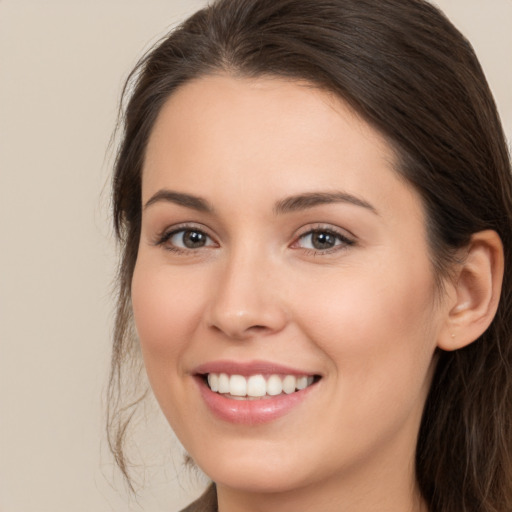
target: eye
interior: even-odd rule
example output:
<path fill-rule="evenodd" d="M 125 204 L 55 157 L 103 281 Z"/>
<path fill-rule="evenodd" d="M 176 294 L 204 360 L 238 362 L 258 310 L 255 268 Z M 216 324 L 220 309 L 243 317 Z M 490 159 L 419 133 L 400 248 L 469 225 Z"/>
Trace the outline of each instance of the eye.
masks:
<path fill-rule="evenodd" d="M 170 231 L 163 235 L 157 243 L 159 245 L 164 245 L 167 249 L 176 251 L 201 249 L 201 248 L 215 245 L 214 241 L 202 230 L 194 228 L 181 228 Z"/>
<path fill-rule="evenodd" d="M 343 247 L 354 244 L 354 241 L 339 233 L 331 229 L 314 229 L 300 236 L 296 244 L 300 248 L 316 251 L 327 252 L 334 249 Z"/>
<path fill-rule="evenodd" d="M 186 248 L 190 249 L 194 249 L 206 246 L 208 241 L 208 236 L 204 233 L 200 231 L 196 230 L 191 230 L 187 229 L 176 232 L 169 238 L 169 242 L 178 247 Z"/>

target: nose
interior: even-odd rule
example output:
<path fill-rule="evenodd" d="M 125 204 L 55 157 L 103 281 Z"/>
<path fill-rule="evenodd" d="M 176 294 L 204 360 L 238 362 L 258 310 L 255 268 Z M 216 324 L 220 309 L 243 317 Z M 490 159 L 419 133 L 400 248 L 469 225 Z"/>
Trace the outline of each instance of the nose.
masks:
<path fill-rule="evenodd" d="M 224 262 L 216 277 L 211 293 L 211 298 L 207 312 L 207 321 L 210 328 L 222 333 L 233 340 L 242 340 L 257 336 L 263 336 L 279 332 L 284 328 L 287 322 L 287 315 L 283 302 L 283 290 L 276 270 L 265 258 L 259 258 L 254 255 L 240 254 L 233 256 Z"/>

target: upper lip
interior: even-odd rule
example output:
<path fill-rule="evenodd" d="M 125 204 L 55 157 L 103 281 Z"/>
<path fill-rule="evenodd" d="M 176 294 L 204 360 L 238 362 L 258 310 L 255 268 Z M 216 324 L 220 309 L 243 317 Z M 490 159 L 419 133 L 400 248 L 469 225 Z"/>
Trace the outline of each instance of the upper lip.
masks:
<path fill-rule="evenodd" d="M 218 360 L 201 364 L 194 369 L 192 373 L 202 375 L 212 373 L 225 373 L 231 375 L 238 375 L 247 376 L 259 374 L 267 375 L 276 374 L 280 374 L 302 376 L 314 376 L 319 374 L 306 370 L 294 368 L 284 365 L 272 362 L 260 360 L 256 360 L 245 362 L 241 362 L 229 360 Z"/>

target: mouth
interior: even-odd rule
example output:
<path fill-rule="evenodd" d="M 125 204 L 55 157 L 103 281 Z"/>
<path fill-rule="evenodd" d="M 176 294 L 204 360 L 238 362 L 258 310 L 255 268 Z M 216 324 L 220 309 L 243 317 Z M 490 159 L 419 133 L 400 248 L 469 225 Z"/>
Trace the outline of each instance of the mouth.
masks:
<path fill-rule="evenodd" d="M 312 403 L 310 397 L 315 396 L 318 382 L 323 379 L 322 375 L 268 361 L 256 360 L 246 362 L 225 360 L 209 362 L 199 366 L 192 372 L 203 400 L 208 409 L 219 419 L 233 424 L 251 426 L 267 424 L 296 410 L 304 410 L 302 404 Z"/>
<path fill-rule="evenodd" d="M 212 372 L 198 375 L 212 392 L 222 395 L 223 397 L 235 400 L 261 400 L 270 399 L 285 395 L 291 395 L 306 389 L 318 382 L 322 378 L 318 375 L 269 374 L 262 374 L 244 375 Z"/>

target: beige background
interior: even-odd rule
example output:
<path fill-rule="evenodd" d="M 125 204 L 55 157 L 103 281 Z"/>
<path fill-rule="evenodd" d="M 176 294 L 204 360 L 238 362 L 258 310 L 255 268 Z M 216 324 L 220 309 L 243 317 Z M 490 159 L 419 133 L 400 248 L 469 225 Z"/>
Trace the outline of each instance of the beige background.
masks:
<path fill-rule="evenodd" d="M 203 4 L 204 0 L 0 0 L 0 512 L 98 512 L 140 510 L 151 512 L 179 510 L 200 488 L 181 466 L 181 451 L 176 445 L 171 456 L 161 457 L 167 465 L 149 465 L 141 475 L 149 481 L 138 502 L 130 501 L 119 478 L 113 478 L 112 461 L 105 446 L 101 395 L 106 383 L 112 314 L 111 288 L 115 257 L 109 221 L 109 177 L 111 160 L 106 147 L 115 122 L 116 106 L 123 79 L 143 50 L 180 19 Z M 474 44 L 497 100 L 510 141 L 512 137 L 512 0 L 439 0 L 439 4 Z M 149 462 L 169 448 L 159 440 L 168 437 L 163 421 L 141 425 L 139 435 L 148 441 Z"/>

